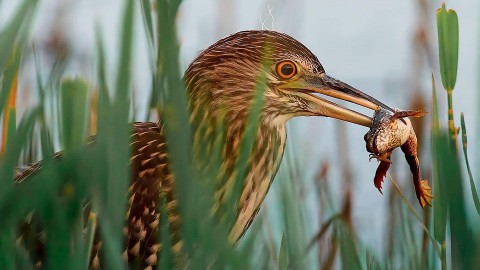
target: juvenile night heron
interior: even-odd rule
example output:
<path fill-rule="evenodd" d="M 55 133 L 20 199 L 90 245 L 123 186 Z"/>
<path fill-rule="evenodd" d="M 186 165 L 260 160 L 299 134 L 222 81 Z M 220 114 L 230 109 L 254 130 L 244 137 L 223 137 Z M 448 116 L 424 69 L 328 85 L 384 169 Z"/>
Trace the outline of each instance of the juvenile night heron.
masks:
<path fill-rule="evenodd" d="M 343 107 L 316 95 L 321 94 L 358 104 L 373 110 L 384 108 L 391 110 L 388 106 L 347 84 L 328 76 L 318 59 L 309 49 L 288 35 L 272 31 L 242 31 L 220 40 L 206 49 L 189 65 L 184 77 L 187 87 L 187 95 L 193 132 L 193 145 L 211 145 L 212 133 L 216 130 L 224 130 L 224 144 L 221 152 L 222 158 L 221 167 L 218 171 L 225 184 L 218 188 L 216 198 L 221 201 L 232 185 L 227 182 L 236 180 L 235 164 L 239 155 L 239 147 L 259 78 L 262 73 L 265 79 L 263 96 L 264 100 L 253 146 L 244 174 L 245 178 L 241 184 L 243 188 L 238 203 L 236 218 L 229 235 L 231 241 L 236 242 L 246 231 L 260 208 L 280 164 L 284 150 L 287 135 L 285 125 L 288 120 L 297 116 L 319 116 L 330 117 L 368 127 L 372 121 L 370 117 Z M 144 267 L 154 266 L 157 261 L 156 253 L 158 249 L 155 237 L 151 237 L 157 230 L 159 215 L 155 208 L 161 196 L 166 199 L 171 227 L 178 228 L 180 220 L 176 215 L 176 202 L 174 193 L 175 181 L 169 167 L 167 153 L 168 144 L 164 137 L 162 124 L 152 123 L 133 123 L 133 129 L 131 162 L 134 176 L 131 183 L 130 204 L 127 223 L 127 245 L 124 255 L 129 261 L 141 259 Z M 99 267 L 98 247 L 94 247 L 92 267 Z M 181 249 L 181 237 L 178 232 L 174 233 L 174 249 Z M 17 176 L 17 180 L 22 180 L 37 169 L 33 168 Z"/>

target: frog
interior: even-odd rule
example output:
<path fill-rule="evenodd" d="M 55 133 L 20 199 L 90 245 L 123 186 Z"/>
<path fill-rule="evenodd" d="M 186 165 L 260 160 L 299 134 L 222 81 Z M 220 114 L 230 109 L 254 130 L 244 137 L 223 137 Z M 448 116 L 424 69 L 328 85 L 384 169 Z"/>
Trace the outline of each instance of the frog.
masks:
<path fill-rule="evenodd" d="M 410 110 L 402 110 L 396 109 L 392 112 L 385 109 L 380 109 L 374 112 L 370 128 L 364 137 L 366 144 L 366 150 L 370 153 L 369 158 L 378 160 L 379 162 L 374 178 L 374 185 L 382 195 L 382 187 L 383 180 L 391 164 L 391 154 L 396 148 L 400 148 L 404 154 L 410 169 L 417 199 L 421 207 L 430 206 L 433 198 L 432 192 L 427 180 L 422 180 L 420 176 L 420 168 L 418 154 L 418 141 L 409 117 L 422 117 L 427 113 L 423 110 L 418 111 Z"/>

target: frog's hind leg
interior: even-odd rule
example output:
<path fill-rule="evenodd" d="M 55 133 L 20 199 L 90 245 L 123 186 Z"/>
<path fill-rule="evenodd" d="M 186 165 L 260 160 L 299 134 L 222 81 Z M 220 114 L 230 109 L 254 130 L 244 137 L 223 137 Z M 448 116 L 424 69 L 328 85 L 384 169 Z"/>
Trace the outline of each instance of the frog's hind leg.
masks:
<path fill-rule="evenodd" d="M 387 172 L 389 168 L 391 163 L 390 160 L 390 155 L 389 155 L 386 160 L 380 160 L 380 163 L 378 167 L 377 168 L 374 178 L 374 184 L 375 186 L 379 191 L 383 196 L 382 188 L 382 185 L 384 177 L 385 177 Z"/>
<path fill-rule="evenodd" d="M 409 165 L 413 178 L 412 178 L 415 189 L 416 196 L 422 208 L 423 208 L 427 205 L 431 206 L 431 202 L 433 198 L 433 196 L 427 180 L 421 180 L 420 174 L 419 161 L 417 154 L 417 141 L 413 134 L 411 137 L 405 144 L 401 146 L 402 151 L 404 152 L 406 161 Z"/>

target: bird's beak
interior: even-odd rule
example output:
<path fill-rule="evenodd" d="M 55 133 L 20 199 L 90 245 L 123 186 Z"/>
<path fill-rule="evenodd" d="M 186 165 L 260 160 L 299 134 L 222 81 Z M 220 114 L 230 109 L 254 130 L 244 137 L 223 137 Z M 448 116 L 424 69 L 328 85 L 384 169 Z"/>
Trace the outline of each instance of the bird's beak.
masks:
<path fill-rule="evenodd" d="M 294 90 L 296 95 L 308 102 L 309 112 L 321 116 L 330 117 L 360 125 L 370 127 L 372 122 L 371 117 L 365 115 L 341 106 L 328 100 L 324 99 L 312 94 L 317 93 L 351 102 L 373 110 L 378 110 L 383 108 L 393 112 L 393 109 L 372 97 L 347 84 L 322 73 L 302 76 L 284 86 L 290 90 Z"/>

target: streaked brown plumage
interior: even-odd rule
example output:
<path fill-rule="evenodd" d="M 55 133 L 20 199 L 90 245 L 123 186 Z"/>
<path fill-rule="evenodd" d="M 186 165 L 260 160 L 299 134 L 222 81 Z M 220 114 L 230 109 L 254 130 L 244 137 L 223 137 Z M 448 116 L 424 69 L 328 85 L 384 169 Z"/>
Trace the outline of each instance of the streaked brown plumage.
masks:
<path fill-rule="evenodd" d="M 184 77 L 186 83 L 191 125 L 194 131 L 193 136 L 194 155 L 201 151 L 208 153 L 213 150 L 215 137 L 218 131 L 223 130 L 222 163 L 217 174 L 218 188 L 216 192 L 217 209 L 225 202 L 238 174 L 246 175 L 237 209 L 237 218 L 231 228 L 230 239 L 233 244 L 245 233 L 261 206 L 280 164 L 285 147 L 286 135 L 285 123 L 291 118 L 297 116 L 323 116 L 335 118 L 366 126 L 370 126 L 371 118 L 349 110 L 313 95 L 319 93 L 350 101 L 372 109 L 390 108 L 350 86 L 327 76 L 322 66 L 314 54 L 299 42 L 287 35 L 271 31 L 243 31 L 220 40 L 202 52 L 189 66 Z M 172 240 L 176 251 L 181 251 L 181 236 L 178 229 L 181 220 L 176 211 L 175 182 L 168 165 L 167 143 L 164 137 L 162 123 L 133 123 L 131 163 L 133 174 L 130 190 L 130 206 L 127 214 L 126 229 L 126 248 L 124 256 L 130 263 L 138 263 L 145 268 L 154 267 L 158 261 L 157 252 L 160 248 L 156 242 L 159 220 L 159 214 L 155 208 L 161 198 L 166 198 L 168 219 L 172 229 Z M 253 147 L 245 172 L 235 172 L 235 164 L 238 157 L 240 144 L 260 74 L 267 76 L 263 96 L 264 101 Z M 97 242 L 92 253 L 92 268 L 102 267 L 98 252 L 101 245 Z M 23 179 L 41 167 L 37 165 L 17 176 L 17 180 Z M 196 162 L 200 168 L 209 166 L 208 159 Z"/>

